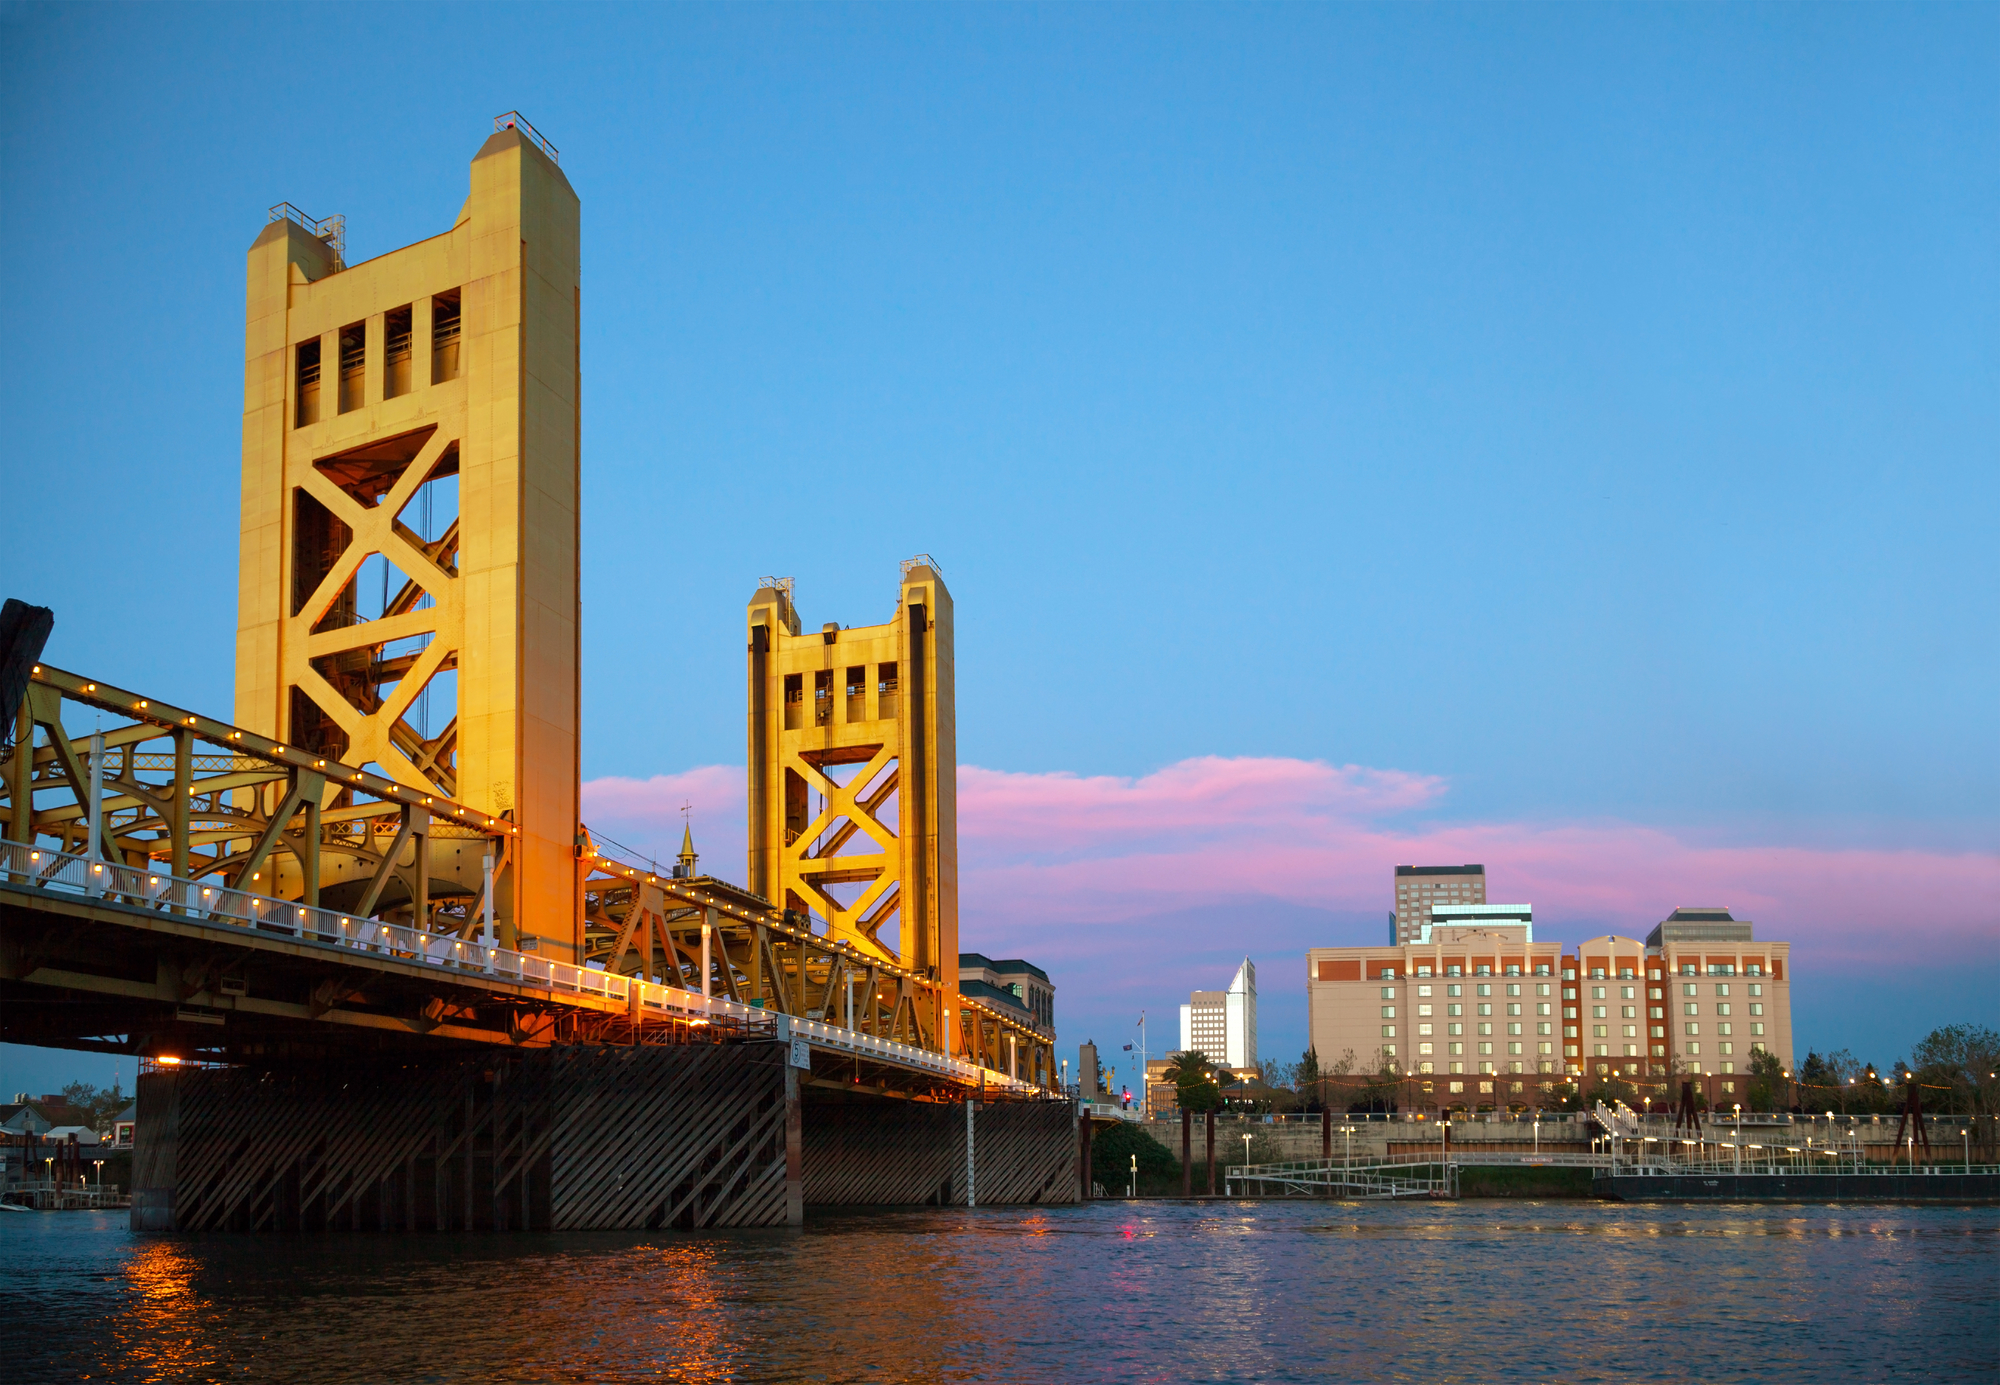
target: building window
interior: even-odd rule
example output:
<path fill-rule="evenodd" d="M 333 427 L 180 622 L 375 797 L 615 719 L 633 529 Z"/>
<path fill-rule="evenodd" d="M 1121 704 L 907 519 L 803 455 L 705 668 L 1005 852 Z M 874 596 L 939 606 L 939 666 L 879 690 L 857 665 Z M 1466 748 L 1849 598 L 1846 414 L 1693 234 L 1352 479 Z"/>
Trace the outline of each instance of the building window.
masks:
<path fill-rule="evenodd" d="M 1395 1036 L 1396 1030 L 1395 1025 L 1385 1025 L 1381 1027 L 1381 1035 L 1386 1038 Z"/>
<path fill-rule="evenodd" d="M 1396 1010 L 1394 1006 L 1390 1005 L 1381 1006 L 1381 1017 L 1385 1019 L 1393 1019 L 1396 1015 Z"/>
<path fill-rule="evenodd" d="M 1599 1024 L 1592 1026 L 1593 1034 L 1593 1038 L 1602 1038 L 1607 1037 L 1607 1032 L 1608 1026 Z"/>
<path fill-rule="evenodd" d="M 1433 1044 L 1429 1042 L 1419 1042 L 1417 1048 L 1419 1056 L 1425 1056 L 1433 1053 Z"/>
<path fill-rule="evenodd" d="M 321 341 L 317 337 L 296 345 L 296 426 L 303 427 L 318 422 L 321 372 Z"/>
<path fill-rule="evenodd" d="M 1433 1032 L 1433 1027 L 1431 1023 L 1425 1022 L 1420 1022 L 1417 1027 L 1417 1032 L 1419 1036 L 1430 1036 Z"/>
<path fill-rule="evenodd" d="M 343 413 L 358 409 L 364 402 L 366 343 L 366 321 L 351 324 L 341 329 L 339 339 L 338 411 Z"/>
<path fill-rule="evenodd" d="M 432 302 L 432 384 L 439 384 L 458 379 L 460 372 L 461 322 L 461 304 L 459 290 L 435 296 Z"/>
<path fill-rule="evenodd" d="M 1381 991 L 1381 997 L 1385 1000 L 1394 1000 L 1396 993 L 1393 987 L 1384 987 Z"/>
<path fill-rule="evenodd" d="M 1688 1022 L 1684 1024 L 1684 1032 L 1687 1036 L 1692 1037 L 1697 1036 L 1700 1032 L 1698 1023 Z"/>
<path fill-rule="evenodd" d="M 384 399 L 393 398 L 408 393 L 411 387 L 411 362 L 412 307 L 408 304 L 385 313 Z"/>

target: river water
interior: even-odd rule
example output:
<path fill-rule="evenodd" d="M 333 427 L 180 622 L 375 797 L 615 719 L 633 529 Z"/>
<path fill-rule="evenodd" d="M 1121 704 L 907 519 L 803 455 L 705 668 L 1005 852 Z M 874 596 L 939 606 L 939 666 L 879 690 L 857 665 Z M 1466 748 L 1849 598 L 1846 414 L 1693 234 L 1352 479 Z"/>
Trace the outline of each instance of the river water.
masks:
<path fill-rule="evenodd" d="M 2000 1379 L 2000 1208 L 1923 1206 L 1619 1205 L 1602 1202 L 1109 1203 L 1054 1209 L 930 1209 L 816 1217 L 803 1232 L 134 1238 L 119 1213 L 0 1216 L 0 1377 L 8 1381 L 1319 1381 L 1832 1381 Z"/>

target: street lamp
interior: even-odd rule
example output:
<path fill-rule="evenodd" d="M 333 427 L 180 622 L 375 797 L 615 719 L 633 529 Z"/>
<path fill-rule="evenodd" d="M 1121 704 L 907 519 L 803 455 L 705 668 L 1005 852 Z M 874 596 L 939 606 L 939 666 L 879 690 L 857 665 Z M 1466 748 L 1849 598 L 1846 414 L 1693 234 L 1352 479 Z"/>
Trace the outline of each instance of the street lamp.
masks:
<path fill-rule="evenodd" d="M 1131 1156 L 1131 1178 L 1128 1187 L 1128 1197 L 1136 1197 L 1136 1153 Z"/>
<path fill-rule="evenodd" d="M 1245 1167 L 1249 1166 L 1250 1162 L 1250 1146 L 1252 1138 L 1250 1134 L 1246 1133 L 1241 1137 L 1245 1145 Z"/>
<path fill-rule="evenodd" d="M 1734 1171 L 1739 1175 L 1741 1171 L 1741 1147 L 1742 1141 L 1741 1118 L 1741 1103 L 1735 1103 L 1734 1108 L 1736 1128 L 1732 1147 Z"/>

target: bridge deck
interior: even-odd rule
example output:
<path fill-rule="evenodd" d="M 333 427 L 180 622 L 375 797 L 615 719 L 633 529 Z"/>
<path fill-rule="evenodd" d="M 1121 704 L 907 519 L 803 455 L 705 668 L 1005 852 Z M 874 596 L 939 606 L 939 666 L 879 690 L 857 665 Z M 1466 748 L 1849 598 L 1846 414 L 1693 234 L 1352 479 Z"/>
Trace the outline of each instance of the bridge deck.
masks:
<path fill-rule="evenodd" d="M 1024 1095 L 1036 1089 L 989 1068 L 880 1037 L 592 967 L 578 967 L 486 944 L 10 841 L 0 844 L 0 1039 L 128 1053 L 146 1050 L 236 1060 L 436 1043 L 531 1046 L 557 1042 L 701 1042 L 753 1037 L 803 1040 L 810 1049 L 856 1060 L 850 1079 L 892 1088 L 918 1082 Z"/>

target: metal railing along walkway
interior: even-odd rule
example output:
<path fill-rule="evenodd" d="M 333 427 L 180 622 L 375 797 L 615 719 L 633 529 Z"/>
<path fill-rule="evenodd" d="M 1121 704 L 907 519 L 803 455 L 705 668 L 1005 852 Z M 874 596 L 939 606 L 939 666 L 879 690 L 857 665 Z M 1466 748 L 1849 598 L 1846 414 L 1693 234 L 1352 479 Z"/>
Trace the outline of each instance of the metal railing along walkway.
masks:
<path fill-rule="evenodd" d="M 866 1033 L 595 968 L 577 966 L 481 942 L 375 920 L 111 862 L 15 842 L 0 842 L 0 871 L 10 884 L 253 932 L 274 933 L 306 943 L 442 970 L 469 982 L 488 980 L 533 988 L 557 999 L 593 999 L 627 1005 L 637 1014 L 704 1025 L 723 1021 L 782 1040 L 803 1037 L 813 1046 L 934 1073 L 971 1086 L 1022 1093 L 1039 1092 L 1033 1085 L 971 1062 Z"/>

